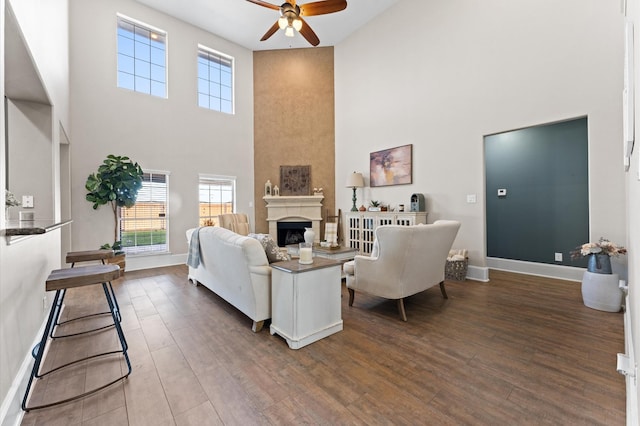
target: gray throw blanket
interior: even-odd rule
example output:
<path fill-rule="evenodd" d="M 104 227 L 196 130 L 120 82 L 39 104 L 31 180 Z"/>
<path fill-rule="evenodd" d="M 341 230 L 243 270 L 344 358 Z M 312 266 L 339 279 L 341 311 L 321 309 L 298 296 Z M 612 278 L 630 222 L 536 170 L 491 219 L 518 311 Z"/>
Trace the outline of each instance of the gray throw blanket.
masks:
<path fill-rule="evenodd" d="M 200 253 L 199 236 L 200 226 L 194 230 L 191 236 L 188 253 L 187 264 L 188 265 L 194 268 L 198 267 L 200 263 Z"/>

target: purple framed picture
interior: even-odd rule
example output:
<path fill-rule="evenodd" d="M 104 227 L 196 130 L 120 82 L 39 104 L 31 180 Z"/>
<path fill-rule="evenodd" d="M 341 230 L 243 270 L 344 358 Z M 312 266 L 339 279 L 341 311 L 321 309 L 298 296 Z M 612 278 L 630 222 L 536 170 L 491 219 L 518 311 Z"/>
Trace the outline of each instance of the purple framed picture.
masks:
<path fill-rule="evenodd" d="M 412 184 L 412 144 L 406 145 L 379 151 L 370 153 L 370 186 L 374 187 L 395 185 L 408 184 Z"/>

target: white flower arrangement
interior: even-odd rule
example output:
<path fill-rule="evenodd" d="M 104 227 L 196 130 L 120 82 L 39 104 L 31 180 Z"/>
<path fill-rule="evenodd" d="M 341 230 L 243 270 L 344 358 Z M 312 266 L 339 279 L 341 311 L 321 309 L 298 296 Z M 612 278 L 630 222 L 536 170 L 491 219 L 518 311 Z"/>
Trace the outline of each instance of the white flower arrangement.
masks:
<path fill-rule="evenodd" d="M 578 247 L 573 251 L 571 253 L 572 258 L 578 258 L 582 256 L 587 256 L 593 254 L 604 254 L 615 257 L 627 254 L 627 249 L 604 238 L 600 238 L 599 242 L 592 242 L 586 243 Z"/>
<path fill-rule="evenodd" d="M 20 206 L 21 204 L 12 192 L 8 190 L 5 190 L 5 208 L 9 207 Z"/>

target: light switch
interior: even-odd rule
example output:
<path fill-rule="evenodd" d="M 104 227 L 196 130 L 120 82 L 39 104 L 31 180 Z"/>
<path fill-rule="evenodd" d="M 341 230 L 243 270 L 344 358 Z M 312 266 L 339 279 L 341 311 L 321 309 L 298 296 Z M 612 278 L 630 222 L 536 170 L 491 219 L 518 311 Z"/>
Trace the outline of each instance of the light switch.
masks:
<path fill-rule="evenodd" d="M 32 195 L 23 195 L 22 198 L 22 207 L 25 208 L 33 208 L 34 206 L 34 199 Z"/>
<path fill-rule="evenodd" d="M 477 200 L 476 195 L 477 194 L 468 194 L 467 197 L 467 203 L 476 203 Z"/>

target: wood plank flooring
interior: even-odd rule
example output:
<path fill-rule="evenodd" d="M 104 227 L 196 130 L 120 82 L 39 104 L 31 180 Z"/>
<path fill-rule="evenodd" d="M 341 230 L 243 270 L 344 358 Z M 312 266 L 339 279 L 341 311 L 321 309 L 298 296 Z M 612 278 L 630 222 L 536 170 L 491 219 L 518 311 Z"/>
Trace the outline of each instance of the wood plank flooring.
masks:
<path fill-rule="evenodd" d="M 187 266 L 130 272 L 113 283 L 122 311 L 124 329 L 129 343 L 134 373 L 126 380 L 83 400 L 24 414 L 23 425 L 268 425 L 291 424 L 568 425 L 625 425 L 625 399 L 624 378 L 616 372 L 616 353 L 623 352 L 623 313 L 604 313 L 582 305 L 579 283 L 491 271 L 491 282 L 447 282 L 448 301 L 443 299 L 437 286 L 404 301 L 409 322 L 400 321 L 395 302 L 356 293 L 354 307 L 347 307 L 348 295 L 343 284 L 342 311 L 345 330 L 298 350 L 290 350 L 281 337 L 270 335 L 268 323 L 260 333 L 251 333 L 251 320 L 203 286 L 194 286 L 187 281 Z M 118 357 L 109 360 L 93 361 L 53 375 L 36 384 L 33 401 L 47 401 L 87 389 L 120 373 L 126 367 Z M 50 347 L 45 368 L 97 350 L 118 347 L 113 329 L 89 337 L 62 339 Z M 68 292 L 64 315 L 71 316 L 103 309 L 100 285 Z M 82 325 L 70 323 L 68 329 Z"/>

